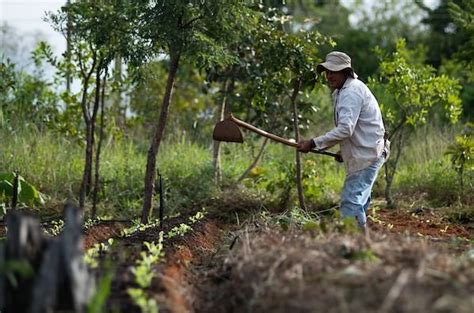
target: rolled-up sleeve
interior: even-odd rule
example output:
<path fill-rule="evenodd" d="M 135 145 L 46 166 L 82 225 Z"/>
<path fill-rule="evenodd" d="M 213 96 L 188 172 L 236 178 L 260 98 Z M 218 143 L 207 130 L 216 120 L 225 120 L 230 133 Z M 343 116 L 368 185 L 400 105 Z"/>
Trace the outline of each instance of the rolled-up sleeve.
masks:
<path fill-rule="evenodd" d="M 339 96 L 338 102 L 336 106 L 336 124 L 337 126 L 325 134 L 316 138 L 313 138 L 315 149 L 322 150 L 329 148 L 339 143 L 345 139 L 352 136 L 360 114 L 363 103 L 362 97 L 355 92 L 352 92 L 348 90 L 343 90 Z"/>

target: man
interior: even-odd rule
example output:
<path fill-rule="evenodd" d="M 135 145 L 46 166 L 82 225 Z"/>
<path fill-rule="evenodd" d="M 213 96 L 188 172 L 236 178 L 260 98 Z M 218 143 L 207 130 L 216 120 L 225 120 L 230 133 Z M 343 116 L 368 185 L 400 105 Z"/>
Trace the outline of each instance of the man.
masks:
<path fill-rule="evenodd" d="M 324 150 L 339 143 L 341 149 L 340 153 L 346 169 L 346 176 L 341 196 L 340 210 L 343 217 L 355 217 L 360 227 L 366 231 L 366 213 L 370 203 L 371 191 L 379 170 L 388 156 L 388 143 L 384 135 L 385 131 L 380 109 L 376 99 L 366 85 L 358 79 L 351 65 L 351 59 L 346 53 L 334 51 L 327 55 L 325 61 L 317 66 L 318 73 L 325 72 L 329 86 L 333 92 L 334 118 L 335 127 L 324 135 L 308 140 L 302 140 L 298 142 L 298 150 L 306 153 L 312 149 Z"/>

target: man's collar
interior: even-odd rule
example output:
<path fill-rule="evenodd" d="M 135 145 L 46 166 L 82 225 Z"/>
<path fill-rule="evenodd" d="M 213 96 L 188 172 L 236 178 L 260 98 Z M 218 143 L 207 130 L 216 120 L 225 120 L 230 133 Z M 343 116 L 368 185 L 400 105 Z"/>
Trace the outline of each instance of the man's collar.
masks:
<path fill-rule="evenodd" d="M 355 79 L 349 76 L 345 81 L 341 89 L 341 90 L 347 88 Z"/>

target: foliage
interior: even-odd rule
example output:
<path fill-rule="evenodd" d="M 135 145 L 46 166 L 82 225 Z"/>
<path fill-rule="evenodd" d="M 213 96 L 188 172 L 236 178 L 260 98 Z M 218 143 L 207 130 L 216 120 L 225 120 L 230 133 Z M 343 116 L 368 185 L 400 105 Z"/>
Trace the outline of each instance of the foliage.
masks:
<path fill-rule="evenodd" d="M 408 50 L 404 40 L 399 40 L 397 44 L 397 50 L 389 56 L 385 55 L 379 48 L 378 53 L 381 60 L 378 78 L 370 80 L 370 86 L 380 93 L 382 101 L 381 106 L 384 111 L 384 117 L 392 136 L 397 129 L 406 125 L 414 127 L 426 123 L 435 106 L 439 105 L 443 107 L 446 113 L 446 117 L 453 123 L 457 122 L 461 111 L 461 103 L 459 96 L 460 87 L 457 81 L 443 75 L 439 76 L 435 75 L 432 67 L 419 63 L 420 57 L 416 55 L 417 51 Z"/>
<path fill-rule="evenodd" d="M 140 312 L 145 313 L 158 313 L 158 304 L 157 304 L 155 299 L 151 298 L 149 298 L 144 290 L 139 288 L 128 288 L 127 291 L 128 294 L 131 298 L 133 302 L 134 303 L 140 308 Z"/>
<path fill-rule="evenodd" d="M 471 0 L 441 0 L 433 10 L 423 5 L 421 1 L 416 1 L 418 5 L 422 7 L 427 14 L 426 18 L 424 18 L 422 22 L 429 27 L 428 37 L 426 41 L 430 48 L 427 57 L 427 61 L 435 67 L 439 67 L 444 59 L 451 59 L 457 52 L 462 50 L 463 45 L 469 38 L 469 34 L 461 28 L 457 28 L 454 23 L 453 15 L 451 13 L 453 8 L 458 7 L 463 3 L 467 3 Z M 469 8 L 468 4 L 465 9 Z"/>
<path fill-rule="evenodd" d="M 445 154 L 451 156 L 451 163 L 452 167 L 457 173 L 459 178 L 459 182 L 461 189 L 461 194 L 463 193 L 464 187 L 464 176 L 465 172 L 474 172 L 474 140 L 472 137 L 472 130 L 461 136 L 456 136 L 454 139 L 455 142 L 448 146 L 447 150 Z"/>
<path fill-rule="evenodd" d="M 316 80 L 315 67 L 320 60 L 318 56 L 318 47 L 329 40 L 316 31 L 307 31 L 301 27 L 295 34 L 291 31 L 294 27 L 290 16 L 285 15 L 278 11 L 270 8 L 261 16 L 259 25 L 244 42 L 246 46 L 240 48 L 241 68 L 237 78 L 242 79 L 242 84 L 238 89 L 237 97 L 233 98 L 235 110 L 239 110 L 249 113 L 247 119 L 252 123 L 271 130 L 275 133 L 295 136 L 292 132 L 292 109 L 289 102 L 293 92 L 301 92 L 298 103 L 298 109 L 301 113 L 300 119 L 301 129 L 307 128 L 309 124 L 308 113 L 317 110 L 313 103 L 306 101 L 309 93 L 314 88 Z"/>
<path fill-rule="evenodd" d="M 51 225 L 45 231 L 49 234 L 53 236 L 58 236 L 62 231 L 64 227 L 64 223 L 65 224 L 63 219 L 58 219 L 60 220 L 55 220 L 51 221 Z"/>
<path fill-rule="evenodd" d="M 337 44 L 336 48 L 340 51 L 346 52 L 351 56 L 352 64 L 361 80 L 366 81 L 377 72 L 378 64 L 377 55 L 374 50 L 375 47 L 380 46 L 386 51 L 394 51 L 398 38 L 405 38 L 409 47 L 411 47 L 424 41 L 426 36 L 424 30 L 420 25 L 420 20 L 423 15 L 421 11 L 412 0 L 395 0 L 375 1 L 354 0 L 343 3 L 348 11 L 345 18 L 348 25 L 344 25 L 325 31 L 325 33 L 333 37 Z M 320 25 L 325 28 L 339 21 L 326 21 L 326 25 Z M 334 12 L 329 10 L 329 17 L 332 18 Z"/>
<path fill-rule="evenodd" d="M 98 262 L 98 258 L 100 254 L 100 253 L 104 253 L 110 249 L 114 242 L 114 238 L 109 238 L 106 243 L 98 243 L 94 244 L 94 246 L 88 249 L 84 255 L 84 261 L 89 267 L 93 268 L 97 268 L 99 264 Z"/>
<path fill-rule="evenodd" d="M 4 60 L 4 56 L 1 57 L 0 68 L 0 93 L 2 96 L 2 102 L 4 101 L 3 97 L 5 96 L 6 92 L 10 89 L 14 89 L 15 87 L 16 80 L 15 65 L 8 59 Z"/>
<path fill-rule="evenodd" d="M 104 307 L 105 309 L 107 299 L 110 293 L 113 278 L 113 274 L 112 270 L 108 267 L 106 267 L 105 272 L 99 281 L 96 292 L 90 301 L 87 307 L 87 313 L 99 313 L 104 312 Z"/>
<path fill-rule="evenodd" d="M 153 268 L 156 263 L 164 256 L 163 245 L 163 232 L 160 232 L 159 238 L 157 243 L 151 242 L 143 242 L 148 251 L 147 252 L 143 251 L 140 254 L 140 258 L 136 263 L 136 264 L 131 270 L 134 276 L 134 282 L 141 288 L 128 288 L 127 291 L 128 295 L 132 298 L 133 302 L 141 309 L 141 312 L 158 312 L 158 307 L 156 302 L 153 298 L 149 298 L 146 293 L 145 290 L 151 286 L 151 282 L 155 275 Z"/>
<path fill-rule="evenodd" d="M 471 1 L 462 1 L 462 5 L 459 1 L 454 1 L 450 0 L 448 3 L 448 8 L 450 16 L 453 20 L 466 34 L 467 41 L 462 42 L 462 44 L 458 52 L 458 57 L 461 59 L 466 60 L 472 69 L 474 56 L 474 24 L 473 26 L 474 18 L 474 3 Z"/>
<path fill-rule="evenodd" d="M 192 230 L 192 227 L 186 224 L 182 223 L 178 226 L 176 226 L 171 229 L 167 234 L 167 238 L 172 238 L 179 235 L 180 237 L 184 237 L 185 234 Z"/>
<path fill-rule="evenodd" d="M 389 205 L 394 205 L 391 196 L 391 187 L 401 154 L 412 130 L 418 126 L 425 124 L 429 118 L 436 118 L 436 114 L 444 108 L 446 119 L 452 123 L 456 123 L 461 113 L 461 101 L 459 97 L 460 86 L 457 80 L 452 79 L 444 75 L 435 75 L 433 68 L 421 63 L 419 54 L 406 48 L 406 43 L 402 39 L 397 42 L 397 49 L 393 54 L 385 55 L 379 48 L 378 53 L 381 59 L 378 77 L 370 80 L 369 85 L 379 99 L 384 118 L 385 124 L 390 134 L 389 138 L 392 142 L 392 154 L 385 167 L 386 177 L 386 199 Z"/>
<path fill-rule="evenodd" d="M 474 111 L 473 106 L 471 105 L 474 100 L 474 28 L 473 24 L 474 16 L 474 5 L 472 1 L 449 1 L 448 6 L 450 15 L 452 18 L 459 31 L 465 34 L 466 39 L 461 41 L 461 46 L 454 56 L 453 60 L 446 60 L 444 64 L 449 64 L 456 69 L 451 74 L 461 78 L 460 79 L 463 83 L 462 97 L 464 105 L 464 114 L 468 120 L 473 117 Z"/>
<path fill-rule="evenodd" d="M 32 266 L 28 261 L 24 260 L 10 260 L 1 263 L 0 266 L 0 274 L 8 279 L 9 283 L 16 288 L 18 287 L 18 278 L 23 279 L 32 277 L 34 274 L 34 270 Z"/>
<path fill-rule="evenodd" d="M 167 206 L 167 210 L 172 211 L 189 208 L 190 206 L 205 202 L 206 200 L 215 196 L 218 190 L 213 181 L 213 171 L 211 157 L 208 150 L 184 139 L 181 143 L 166 143 L 159 161 L 159 169 L 164 178 L 164 182 Z"/>
<path fill-rule="evenodd" d="M 196 69 L 195 65 L 185 60 L 177 71 L 175 89 L 173 97 L 173 105 L 170 109 L 170 115 L 174 117 L 169 121 L 169 130 L 167 135 L 170 140 L 177 140 L 185 134 L 196 142 L 208 142 L 212 129 L 209 129 L 211 116 L 209 107 L 210 101 L 210 96 L 209 91 L 204 89 L 204 76 L 201 70 Z M 129 120 L 129 125 L 141 132 L 145 132 L 148 134 L 151 127 L 159 117 L 160 100 L 164 92 L 166 85 L 166 74 L 170 63 L 166 61 L 153 61 L 143 65 L 138 69 L 140 78 L 136 83 L 131 93 L 130 104 L 130 108 L 134 114 Z"/>
<path fill-rule="evenodd" d="M 44 74 L 38 66 L 37 73 L 31 74 L 21 70 L 17 70 L 15 64 L 8 59 L 4 60 L 4 56 L 0 56 L 0 127 L 9 128 L 13 129 L 30 123 L 34 124 L 40 128 L 47 126 L 53 125 L 59 113 L 57 103 L 59 98 L 52 88 L 52 84 L 43 78 Z"/>
<path fill-rule="evenodd" d="M 23 177 L 17 174 L 13 173 L 0 173 L 0 198 L 1 202 L 6 203 L 10 201 L 13 196 L 14 192 L 14 184 L 15 178 L 17 175 L 18 183 L 18 202 L 24 205 L 28 205 L 41 204 L 44 202 L 42 194 L 37 190 L 35 186 L 26 181 Z"/>

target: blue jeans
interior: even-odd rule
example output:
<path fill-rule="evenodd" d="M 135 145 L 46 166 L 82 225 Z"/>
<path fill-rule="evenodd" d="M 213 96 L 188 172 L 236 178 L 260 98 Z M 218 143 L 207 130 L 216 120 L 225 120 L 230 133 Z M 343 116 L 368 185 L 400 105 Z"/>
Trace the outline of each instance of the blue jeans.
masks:
<path fill-rule="evenodd" d="M 342 217 L 355 217 L 360 227 L 365 227 L 367 219 L 366 217 L 366 213 L 370 204 L 372 188 L 377 177 L 378 172 L 384 163 L 385 157 L 381 156 L 368 167 L 364 169 L 348 175 L 345 180 L 341 196 L 341 204 L 340 209 Z"/>

